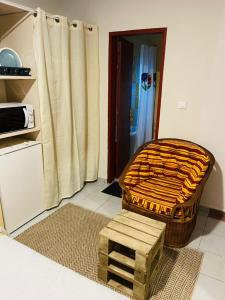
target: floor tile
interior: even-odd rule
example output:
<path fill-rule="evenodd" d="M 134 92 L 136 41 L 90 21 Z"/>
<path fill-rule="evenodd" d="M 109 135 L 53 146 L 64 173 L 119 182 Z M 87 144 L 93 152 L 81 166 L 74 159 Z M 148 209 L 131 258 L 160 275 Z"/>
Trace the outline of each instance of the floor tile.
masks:
<path fill-rule="evenodd" d="M 70 198 L 65 199 L 67 200 L 77 202 L 81 200 L 82 200 L 95 191 L 95 190 L 88 189 L 84 187 L 83 189 L 75 194 Z"/>
<path fill-rule="evenodd" d="M 100 207 L 108 200 L 109 200 L 109 196 L 100 192 L 94 192 L 90 194 L 85 198 L 76 203 L 76 205 L 81 206 L 79 207 L 87 208 L 87 209 L 95 211 L 96 210 Z"/>
<path fill-rule="evenodd" d="M 190 239 L 188 246 L 188 247 L 192 248 L 197 249 L 199 248 L 202 237 L 202 231 L 203 233 L 202 229 L 198 229 L 196 228 L 193 232 Z"/>
<path fill-rule="evenodd" d="M 42 213 L 27 223 L 22 226 L 18 229 L 9 235 L 13 238 L 14 238 L 29 228 L 33 225 L 41 221 L 47 217 L 49 216 L 49 212 L 47 211 L 46 211 Z"/>
<path fill-rule="evenodd" d="M 53 208 L 52 208 L 47 211 L 49 214 L 50 216 L 52 214 L 65 205 L 69 203 L 70 203 L 71 200 L 69 198 L 67 199 L 63 199 L 57 207 Z"/>
<path fill-rule="evenodd" d="M 113 217 L 121 211 L 122 207 L 122 202 L 120 198 L 112 196 L 109 196 L 109 200 L 100 207 L 97 211 L 98 212 L 109 217 Z"/>
<path fill-rule="evenodd" d="M 100 178 L 99 177 L 97 181 L 96 182 L 97 187 L 98 185 L 99 191 L 103 191 L 101 190 L 104 189 L 110 184 L 108 184 L 106 179 Z"/>
<path fill-rule="evenodd" d="M 205 207 L 200 205 L 199 207 L 198 214 L 204 215 L 207 216 L 209 215 L 209 208 Z"/>
<path fill-rule="evenodd" d="M 199 249 L 203 251 L 210 252 L 218 255 L 222 257 L 225 257 L 225 237 L 221 237 L 211 233 L 210 233 L 206 235 L 203 235 L 200 243 Z"/>
<path fill-rule="evenodd" d="M 199 213 L 197 217 L 196 224 L 195 228 L 199 230 L 202 230 L 202 233 L 204 229 L 205 229 L 208 217 L 207 216 L 207 215 Z"/>
<path fill-rule="evenodd" d="M 83 189 L 82 188 L 82 192 L 88 192 L 88 193 L 96 191 L 100 191 L 107 187 L 107 185 L 108 185 L 106 180 L 102 179 L 98 179 L 98 180 L 94 182 L 90 182 L 86 183 Z"/>
<path fill-rule="evenodd" d="M 212 253 L 206 252 L 205 253 L 203 258 L 203 262 L 201 268 L 201 273 L 209 276 L 214 278 L 225 282 L 225 258 L 222 257 Z M 224 294 L 224 298 L 225 300 L 225 296 Z"/>
<path fill-rule="evenodd" d="M 206 234 L 212 233 L 225 238 L 225 222 L 217 220 L 217 219 L 212 218 L 208 218 L 207 221 L 205 231 Z"/>
<path fill-rule="evenodd" d="M 196 285 L 193 293 L 192 300 L 224 300 L 225 298 L 225 283 L 202 274 L 200 274 Z"/>

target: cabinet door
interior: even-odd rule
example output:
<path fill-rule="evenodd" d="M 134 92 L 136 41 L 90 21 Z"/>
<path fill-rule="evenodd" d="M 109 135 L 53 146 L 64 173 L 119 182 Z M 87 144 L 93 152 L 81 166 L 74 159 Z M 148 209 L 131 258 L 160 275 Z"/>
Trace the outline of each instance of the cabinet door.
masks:
<path fill-rule="evenodd" d="M 0 156 L 0 197 L 6 229 L 8 233 L 12 232 L 36 216 L 44 210 L 43 199 L 43 177 L 42 154 L 41 145 L 39 144 Z"/>

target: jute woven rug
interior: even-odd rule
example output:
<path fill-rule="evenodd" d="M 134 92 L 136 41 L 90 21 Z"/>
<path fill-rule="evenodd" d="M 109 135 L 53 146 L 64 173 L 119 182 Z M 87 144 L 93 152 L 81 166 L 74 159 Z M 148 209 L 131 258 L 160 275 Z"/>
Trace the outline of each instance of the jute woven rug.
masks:
<path fill-rule="evenodd" d="M 97 276 L 98 248 L 98 237 L 99 232 L 109 221 L 109 219 L 101 215 L 76 206 L 71 204 L 67 204 L 42 221 L 34 225 L 16 238 L 16 240 L 31 248 L 45 256 L 95 281 L 98 281 Z M 159 268 L 159 272 L 153 275 L 151 295 L 151 299 L 173 300 L 186 300 L 191 299 L 191 295 L 198 276 L 202 258 L 202 254 L 198 251 L 186 248 L 180 249 L 181 250 L 165 248 L 163 258 Z"/>

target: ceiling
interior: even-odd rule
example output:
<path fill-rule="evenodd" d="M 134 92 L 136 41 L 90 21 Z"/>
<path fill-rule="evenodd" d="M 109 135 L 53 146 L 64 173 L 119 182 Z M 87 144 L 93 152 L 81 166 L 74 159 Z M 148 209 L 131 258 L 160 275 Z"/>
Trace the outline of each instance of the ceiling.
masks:
<path fill-rule="evenodd" d="M 2 3 L 0 3 L 0 16 L 3 15 L 12 14 L 16 13 L 25 12 L 24 10 L 19 8 L 15 7 Z"/>

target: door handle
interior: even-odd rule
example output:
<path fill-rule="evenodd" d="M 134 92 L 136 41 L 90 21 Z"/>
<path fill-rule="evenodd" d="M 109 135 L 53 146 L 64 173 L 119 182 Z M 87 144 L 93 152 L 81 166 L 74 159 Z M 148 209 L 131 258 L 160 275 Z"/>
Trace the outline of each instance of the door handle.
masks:
<path fill-rule="evenodd" d="M 24 127 L 27 128 L 28 127 L 29 119 L 28 113 L 26 108 L 23 108 L 24 116 L 25 116 L 25 120 Z"/>

